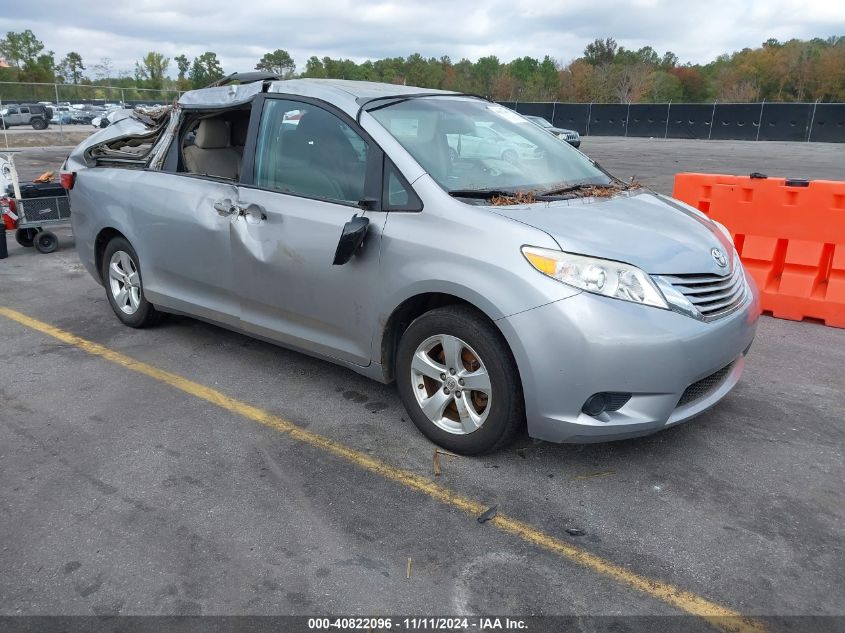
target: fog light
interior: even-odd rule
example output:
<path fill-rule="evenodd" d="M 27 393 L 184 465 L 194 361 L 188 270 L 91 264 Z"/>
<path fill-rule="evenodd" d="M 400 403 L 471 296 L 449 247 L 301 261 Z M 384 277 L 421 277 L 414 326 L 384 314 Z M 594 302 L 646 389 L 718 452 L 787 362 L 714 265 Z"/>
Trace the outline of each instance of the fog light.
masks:
<path fill-rule="evenodd" d="M 633 395 L 631 393 L 623 392 L 599 392 L 591 396 L 587 399 L 582 407 L 582 412 L 593 417 L 595 417 L 607 411 L 617 411 L 627 403 Z"/>
<path fill-rule="evenodd" d="M 594 417 L 604 412 L 607 405 L 607 400 L 604 393 L 598 393 L 589 397 L 585 402 L 581 410 L 586 414 Z"/>

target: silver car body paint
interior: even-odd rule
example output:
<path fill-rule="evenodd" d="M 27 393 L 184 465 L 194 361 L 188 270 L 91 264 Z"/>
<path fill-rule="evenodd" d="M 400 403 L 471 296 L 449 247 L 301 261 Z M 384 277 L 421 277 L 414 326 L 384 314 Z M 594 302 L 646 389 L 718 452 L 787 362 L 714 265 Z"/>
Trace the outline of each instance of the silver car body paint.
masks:
<path fill-rule="evenodd" d="M 348 206 L 294 196 L 210 178 L 145 169 L 92 166 L 84 151 L 107 140 L 148 130 L 139 120 L 127 118 L 97 133 L 74 150 L 65 168 L 77 172 L 76 186 L 70 192 L 77 249 L 84 265 L 99 282 L 95 243 L 103 230 L 120 231 L 138 252 L 147 299 L 165 311 L 183 313 L 341 364 L 378 381 L 392 380 L 383 355 L 383 340 L 391 316 L 406 300 L 428 293 L 446 293 L 474 305 L 496 323 L 514 354 L 522 382 L 530 435 L 556 442 L 585 442 L 643 435 L 686 420 L 716 404 L 738 381 L 760 312 L 758 294 L 751 281 L 743 303 L 730 314 L 709 323 L 671 311 L 582 292 L 537 272 L 523 257 L 520 247 L 527 245 L 628 262 L 653 275 L 725 273 L 710 254 L 717 247 L 728 256 L 728 272 L 740 264 L 727 237 L 701 213 L 681 203 L 644 190 L 605 199 L 588 198 L 502 207 L 471 205 L 449 196 L 376 119 L 363 111 L 359 123 L 405 177 L 424 204 L 422 212 L 368 212 L 371 222 L 363 250 L 345 266 L 330 265 L 342 227 L 356 210 Z M 362 99 L 386 95 L 420 93 L 419 88 L 334 80 L 292 80 L 265 83 L 264 92 L 321 99 L 355 118 Z M 151 156 L 160 161 L 181 110 L 222 108 L 247 102 L 262 91 L 261 82 L 196 91 L 183 95 Z M 588 396 L 604 390 L 634 394 L 621 409 L 592 417 L 580 411 Z M 677 405 L 687 386 L 729 365 L 725 379 L 703 397 L 683 406 Z M 221 200 L 265 210 L 266 218 L 219 215 L 213 205 Z"/>

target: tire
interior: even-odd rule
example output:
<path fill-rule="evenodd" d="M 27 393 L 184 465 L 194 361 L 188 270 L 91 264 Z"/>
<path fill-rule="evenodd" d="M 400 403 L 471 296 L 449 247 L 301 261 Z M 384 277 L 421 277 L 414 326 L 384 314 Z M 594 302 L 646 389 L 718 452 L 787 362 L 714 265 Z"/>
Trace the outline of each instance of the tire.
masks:
<path fill-rule="evenodd" d="M 161 314 L 144 296 L 139 259 L 131 244 L 123 237 L 115 237 L 108 243 L 103 253 L 101 275 L 108 300 L 115 314 L 122 323 L 132 328 L 144 328 L 154 325 L 160 320 Z M 116 268 L 112 271 L 111 266 L 115 262 Z M 130 274 L 119 274 L 121 270 Z M 121 290 L 125 290 L 126 294 L 121 294 Z M 130 288 L 126 289 L 129 282 Z"/>
<path fill-rule="evenodd" d="M 20 228 L 15 231 L 15 238 L 18 244 L 23 247 L 32 247 L 34 244 L 34 240 L 37 233 L 36 229 Z"/>
<path fill-rule="evenodd" d="M 42 130 L 46 129 L 48 125 L 44 119 L 39 118 L 31 120 L 31 126 L 36 130 Z"/>
<path fill-rule="evenodd" d="M 458 152 L 453 148 L 450 145 L 449 150 L 449 157 L 450 163 L 452 163 L 456 162 L 459 158 Z"/>
<path fill-rule="evenodd" d="M 33 242 L 36 249 L 43 254 L 53 253 L 58 247 L 58 239 L 56 235 L 49 231 L 41 231 L 36 234 Z"/>
<path fill-rule="evenodd" d="M 477 455 L 496 451 L 508 445 L 525 423 L 524 402 L 518 370 L 506 341 L 496 327 L 483 315 L 470 306 L 454 305 L 435 309 L 415 319 L 401 337 L 397 352 L 396 378 L 399 394 L 411 419 L 421 432 L 435 443 L 458 454 Z M 432 417 L 423 410 L 423 402 L 427 402 L 436 413 Z M 470 381 L 490 393 L 471 389 L 468 385 Z M 458 362 L 445 363 L 447 355 Z M 444 407 L 433 406 L 444 402 L 444 397 L 448 402 Z M 470 415 L 467 406 L 472 406 L 474 415 Z M 459 367 L 448 367 L 450 363 Z"/>
<path fill-rule="evenodd" d="M 517 163 L 519 159 L 517 152 L 513 150 L 505 150 L 502 155 L 502 160 L 511 164 Z"/>

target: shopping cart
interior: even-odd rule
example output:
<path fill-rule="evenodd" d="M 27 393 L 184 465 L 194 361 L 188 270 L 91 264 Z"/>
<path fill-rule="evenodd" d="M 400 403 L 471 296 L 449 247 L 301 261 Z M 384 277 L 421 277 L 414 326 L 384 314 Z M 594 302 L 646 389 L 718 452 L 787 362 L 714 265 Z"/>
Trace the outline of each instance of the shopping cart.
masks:
<path fill-rule="evenodd" d="M 0 191 L 0 215 L 6 214 L 11 220 L 12 227 L 16 229 L 15 238 L 20 245 L 26 247 L 34 246 L 40 253 L 49 253 L 55 251 L 58 245 L 58 240 L 55 234 L 48 229 L 56 225 L 67 224 L 70 219 L 70 206 L 66 191 L 59 183 L 19 183 L 14 166 L 14 157 L 12 152 L 7 152 L 0 159 L 0 185 L 4 185 Z"/>

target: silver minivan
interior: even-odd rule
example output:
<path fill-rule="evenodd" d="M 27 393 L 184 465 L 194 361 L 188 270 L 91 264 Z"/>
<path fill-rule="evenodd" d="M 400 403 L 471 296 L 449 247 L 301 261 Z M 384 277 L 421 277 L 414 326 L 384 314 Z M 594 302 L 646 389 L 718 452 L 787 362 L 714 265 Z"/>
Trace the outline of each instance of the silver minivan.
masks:
<path fill-rule="evenodd" d="M 757 291 L 741 264 L 727 229 L 681 202 L 614 178 L 589 158 L 509 109 L 475 96 L 379 83 L 308 79 L 281 81 L 254 72 L 231 83 L 185 93 L 174 107 L 140 110 L 90 137 L 69 156 L 62 179 L 70 191 L 75 240 L 82 263 L 103 287 L 116 316 L 129 327 L 150 326 L 165 312 L 187 315 L 337 363 L 381 382 L 394 382 L 414 424 L 435 443 L 462 454 L 478 454 L 502 448 L 524 427 L 532 437 L 555 442 L 592 442 L 642 436 L 690 419 L 719 402 L 739 380 L 760 312 Z M 508 147 L 527 147 L 523 152 L 477 152 L 479 131 L 494 130 Z"/>

